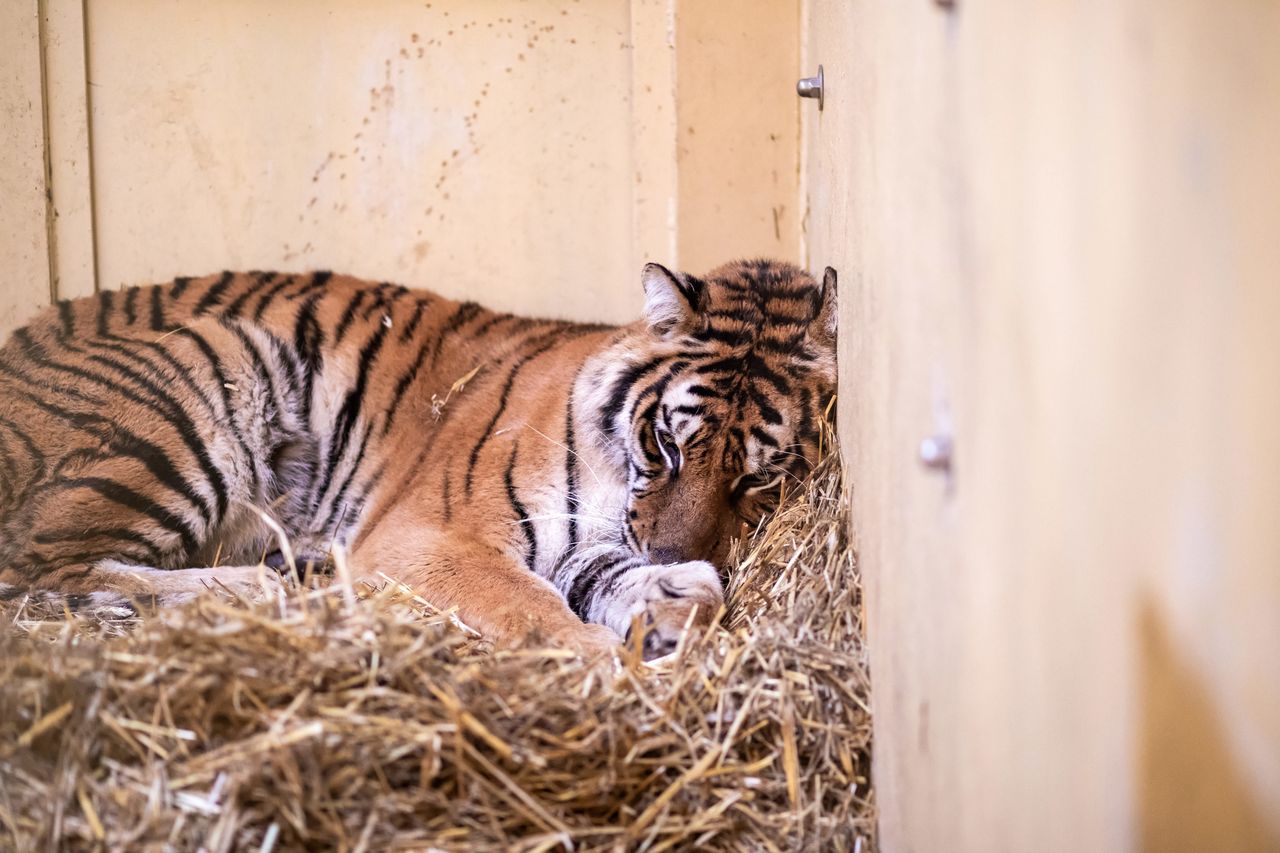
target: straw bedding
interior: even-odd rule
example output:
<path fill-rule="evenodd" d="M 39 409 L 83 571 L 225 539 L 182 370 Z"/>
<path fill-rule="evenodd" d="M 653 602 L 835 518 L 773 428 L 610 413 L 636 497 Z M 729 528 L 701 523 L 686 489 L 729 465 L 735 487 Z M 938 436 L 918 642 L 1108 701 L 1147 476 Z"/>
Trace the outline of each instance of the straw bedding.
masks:
<path fill-rule="evenodd" d="M 869 850 L 875 845 L 869 774 L 870 726 L 859 578 L 849 545 L 839 466 L 834 454 L 739 550 L 723 625 L 688 641 L 666 660 L 645 665 L 633 648 L 613 662 L 584 663 L 563 652 L 534 648 L 495 651 L 454 620 L 392 583 L 379 590 L 309 589 L 274 602 L 245 603 L 214 591 L 191 604 L 139 619 L 107 613 L 70 617 L 18 602 L 0 613 L 0 849 L 265 850 L 273 849 L 418 850 L 810 849 Z"/>

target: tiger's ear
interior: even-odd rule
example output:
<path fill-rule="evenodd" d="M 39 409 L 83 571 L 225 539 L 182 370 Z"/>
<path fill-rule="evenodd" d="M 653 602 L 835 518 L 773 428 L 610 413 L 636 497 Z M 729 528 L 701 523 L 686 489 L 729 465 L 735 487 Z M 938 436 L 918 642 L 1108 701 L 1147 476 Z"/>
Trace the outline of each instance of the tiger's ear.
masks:
<path fill-rule="evenodd" d="M 825 268 L 816 303 L 816 310 L 810 328 L 810 334 L 813 339 L 834 350 L 836 342 L 838 319 L 837 277 L 836 270 L 829 266 Z"/>
<path fill-rule="evenodd" d="M 682 273 L 674 273 L 658 263 L 649 263 L 643 268 L 642 281 L 645 292 L 645 317 L 650 330 L 661 337 L 667 338 L 692 327 L 695 316 L 701 309 L 704 282 Z"/>

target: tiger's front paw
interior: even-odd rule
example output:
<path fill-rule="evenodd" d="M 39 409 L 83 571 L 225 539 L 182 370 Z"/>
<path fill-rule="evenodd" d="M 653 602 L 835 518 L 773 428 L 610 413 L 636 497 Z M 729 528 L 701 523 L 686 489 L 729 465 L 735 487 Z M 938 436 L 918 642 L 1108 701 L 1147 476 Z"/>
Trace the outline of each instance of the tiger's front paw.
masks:
<path fill-rule="evenodd" d="M 555 638 L 558 645 L 576 652 L 584 658 L 591 660 L 611 655 L 621 642 L 621 637 L 606 625 L 583 623 L 570 629 L 558 632 Z"/>
<path fill-rule="evenodd" d="M 627 574 L 625 585 L 610 604 L 605 622 L 625 637 L 629 637 L 633 616 L 639 613 L 646 630 L 643 648 L 644 660 L 652 660 L 674 652 L 685 627 L 704 628 L 711 624 L 724 602 L 723 591 L 718 572 L 713 565 L 705 561 L 692 561 L 676 564 L 651 566 L 635 569 Z"/>

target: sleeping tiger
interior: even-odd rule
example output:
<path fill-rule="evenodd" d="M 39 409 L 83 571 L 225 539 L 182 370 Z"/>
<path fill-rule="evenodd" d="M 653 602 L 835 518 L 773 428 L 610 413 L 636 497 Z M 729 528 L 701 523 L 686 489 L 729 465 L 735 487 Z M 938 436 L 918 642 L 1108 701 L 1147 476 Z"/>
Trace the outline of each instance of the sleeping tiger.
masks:
<path fill-rule="evenodd" d="M 0 347 L 0 599 L 39 590 L 87 605 L 184 598 L 213 584 L 253 591 L 283 536 L 299 560 L 321 560 L 339 546 L 356 578 L 394 577 L 499 642 L 515 642 L 530 633 L 591 655 L 614 646 L 641 616 L 646 658 L 669 653 L 687 624 L 708 624 L 724 601 L 721 572 L 733 535 L 772 509 L 784 480 L 801 477 L 816 456 L 820 420 L 835 380 L 835 273 L 828 268 L 821 283 L 788 264 L 760 260 L 729 263 L 700 278 L 650 264 L 643 269 L 644 319 L 623 327 L 528 319 L 398 286 L 321 273 L 225 273 L 58 302 Z"/>

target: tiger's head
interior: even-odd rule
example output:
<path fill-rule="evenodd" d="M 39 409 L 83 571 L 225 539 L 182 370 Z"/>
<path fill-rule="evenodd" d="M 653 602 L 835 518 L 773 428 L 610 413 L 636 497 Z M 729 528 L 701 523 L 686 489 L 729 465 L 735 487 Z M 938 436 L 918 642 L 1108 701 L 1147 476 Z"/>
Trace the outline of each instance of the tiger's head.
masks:
<path fill-rule="evenodd" d="M 828 267 L 821 282 L 790 264 L 765 260 L 727 263 L 702 277 L 673 272 L 658 264 L 646 265 L 642 277 L 645 294 L 644 317 L 612 349 L 590 392 L 598 426 L 597 443 L 625 474 L 628 490 L 622 534 L 632 549 L 655 564 L 704 559 L 723 569 L 732 539 L 745 524 L 753 525 L 774 508 L 787 483 L 796 484 L 817 460 L 820 422 L 834 392 L 836 379 L 836 274 Z"/>

